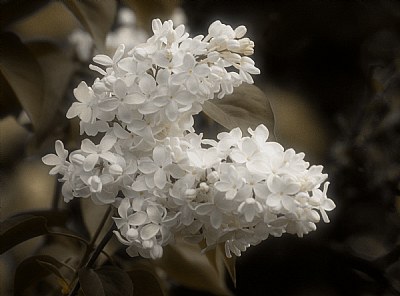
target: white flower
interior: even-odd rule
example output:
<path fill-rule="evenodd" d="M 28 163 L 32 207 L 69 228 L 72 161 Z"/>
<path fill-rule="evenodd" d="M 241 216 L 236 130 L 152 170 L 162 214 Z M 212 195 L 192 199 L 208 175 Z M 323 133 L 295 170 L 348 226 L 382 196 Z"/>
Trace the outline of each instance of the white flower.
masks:
<path fill-rule="evenodd" d="M 96 113 L 98 113 L 98 109 L 97 104 L 98 104 L 98 100 L 93 91 L 85 82 L 81 82 L 78 87 L 74 89 L 74 97 L 80 102 L 74 102 L 67 112 L 66 117 L 70 119 L 77 116 L 84 122 L 94 122 L 96 117 Z"/>
<path fill-rule="evenodd" d="M 222 192 L 225 192 L 225 195 L 226 199 L 230 200 L 234 199 L 239 190 L 242 188 L 243 184 L 244 184 L 243 179 L 239 174 L 236 169 L 233 165 L 228 166 L 222 166 L 220 167 L 224 169 L 220 172 L 220 181 L 215 182 L 214 187 L 218 190 Z"/>
<path fill-rule="evenodd" d="M 56 154 L 49 154 L 43 157 L 42 158 L 43 163 L 47 164 L 45 165 L 56 166 L 50 170 L 49 174 L 54 175 L 55 175 L 59 173 L 64 174 L 69 164 L 66 160 L 68 156 L 68 152 L 64 147 L 63 143 L 59 140 L 57 140 L 55 144 L 55 146 Z"/>
<path fill-rule="evenodd" d="M 111 136 L 105 135 L 101 141 L 100 144 L 96 145 L 88 139 L 84 139 L 82 142 L 81 149 L 82 151 L 88 154 L 85 159 L 83 163 L 83 167 L 85 171 L 91 171 L 95 166 L 99 159 L 100 158 L 112 163 L 116 161 L 116 157 L 113 153 L 109 151 L 114 145 L 116 141 L 116 138 Z"/>
<path fill-rule="evenodd" d="M 68 153 L 60 140 L 55 143 L 56 154 L 45 155 L 42 162 L 53 167 L 49 174 L 60 174 L 65 202 L 77 197 L 90 197 L 96 205 L 110 204 L 118 209 L 118 216 L 113 218 L 118 230 L 114 232 L 119 241 L 126 246 L 128 255 L 157 259 L 163 255 L 163 247 L 174 241 L 176 234 L 196 243 L 205 241 L 205 251 L 215 248 L 217 244 L 224 243 L 226 256 L 240 256 L 249 246 L 258 244 L 270 235 L 279 236 L 286 232 L 302 236 L 315 229 L 321 215 L 324 222 L 329 223 L 327 212 L 333 210 L 336 204 L 327 197 L 328 183 L 322 166 L 310 166 L 304 161 L 305 153 L 297 153 L 292 149 L 285 150 L 278 142 L 267 142 L 270 133 L 262 123 L 254 129 L 248 129 L 250 136 L 244 136 L 239 128 L 218 134 L 217 140 L 205 139 L 194 130 L 194 115 L 198 114 L 207 100 L 224 97 L 244 82 L 253 83 L 252 76 L 260 72 L 250 57 L 254 51 L 254 43 L 245 36 L 247 29 L 242 25 L 235 29 L 218 21 L 211 24 L 207 36 L 198 35 L 190 38 L 183 25 L 174 28 L 173 22 L 156 19 L 152 21 L 153 36 L 131 49 L 123 44 L 118 45 L 111 55 L 99 54 L 92 59 L 100 66 L 90 65 L 91 69 L 101 74 L 90 87 L 82 81 L 74 91 L 76 99 L 66 114 L 68 118 L 79 117 L 81 134 L 98 137 L 101 141 L 97 145 L 88 138 L 82 140 L 81 149 L 71 152 L 67 162 Z M 129 31 L 119 30 L 114 37 L 130 36 Z"/>

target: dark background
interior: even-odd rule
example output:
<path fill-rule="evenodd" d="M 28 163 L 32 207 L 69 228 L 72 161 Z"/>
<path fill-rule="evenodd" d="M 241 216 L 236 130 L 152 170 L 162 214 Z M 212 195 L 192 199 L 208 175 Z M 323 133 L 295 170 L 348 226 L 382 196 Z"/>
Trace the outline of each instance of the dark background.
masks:
<path fill-rule="evenodd" d="M 295 237 L 269 238 L 261 244 L 246 251 L 237 261 L 237 295 L 398 295 L 400 274 L 399 249 L 399 186 L 400 174 L 399 161 L 400 103 L 399 90 L 400 2 L 394 1 L 184 1 L 182 6 L 187 14 L 188 24 L 193 33 L 201 33 L 213 20 L 218 19 L 233 26 L 244 24 L 255 43 L 255 60 L 262 73 L 256 79 L 256 85 L 264 89 L 275 111 L 277 137 L 279 141 L 306 153 L 306 159 L 323 164 L 331 182 L 329 194 L 338 206 L 330 215 L 332 223 L 318 226 L 318 230 L 301 239 Z"/>

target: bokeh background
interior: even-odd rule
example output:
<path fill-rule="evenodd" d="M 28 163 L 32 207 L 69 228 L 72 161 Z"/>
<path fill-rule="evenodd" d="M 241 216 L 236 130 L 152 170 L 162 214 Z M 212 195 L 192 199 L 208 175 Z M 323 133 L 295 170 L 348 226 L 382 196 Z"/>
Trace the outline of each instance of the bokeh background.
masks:
<path fill-rule="evenodd" d="M 177 22 L 185 22 L 191 34 L 204 34 L 210 23 L 217 19 L 233 26 L 244 24 L 255 43 L 255 63 L 262 71 L 254 83 L 266 93 L 274 112 L 276 139 L 283 145 L 305 153 L 309 162 L 324 165 L 331 184 L 328 192 L 338 207 L 330 214 L 331 224 L 318 224 L 318 230 L 301 239 L 296 237 L 271 238 L 245 252 L 236 262 L 237 281 L 235 289 L 228 276 L 226 282 L 234 295 L 400 295 L 400 21 L 400 1 L 264 1 L 206 0 L 158 1 L 119 1 L 116 9 L 129 8 L 136 14 L 134 19 L 119 17 L 112 21 L 111 30 L 115 32 L 122 26 L 135 28 L 135 35 L 126 30 L 108 41 L 110 46 L 123 37 L 133 43 L 145 39 L 152 17 L 170 18 L 173 14 Z M 12 32 L 38 56 L 41 67 L 52 68 L 48 81 L 56 85 L 57 102 L 49 112 L 51 119 L 40 135 L 22 110 L 25 106 L 1 75 L 0 110 L 0 176 L 1 220 L 21 211 L 51 208 L 54 204 L 55 179 L 48 175 L 48 168 L 41 164 L 40 158 L 54 149 L 54 140 L 62 138 L 71 150 L 79 144 L 79 129 L 76 124 L 67 122 L 64 115 L 72 100 L 72 89 L 82 80 L 92 79 L 87 69 L 91 48 L 83 32 L 75 34 L 81 23 L 60 1 L 42 1 L 18 18 L 5 21 L 4 16 L 17 1 L 1 1 L 2 32 Z M 28 244 L 24 244 L 0 258 L 0 294 L 8 295 L 16 264 L 42 242 L 34 240 Z M 209 291 L 197 291 L 176 283 L 171 286 L 171 295 L 214 295 Z M 50 40 L 60 51 L 55 54 L 60 64 L 49 59 L 39 45 Z M 214 134 L 219 127 L 208 118 L 200 117 L 200 127 L 205 133 Z M 7 44 L 2 42 L 0 56 Z"/>

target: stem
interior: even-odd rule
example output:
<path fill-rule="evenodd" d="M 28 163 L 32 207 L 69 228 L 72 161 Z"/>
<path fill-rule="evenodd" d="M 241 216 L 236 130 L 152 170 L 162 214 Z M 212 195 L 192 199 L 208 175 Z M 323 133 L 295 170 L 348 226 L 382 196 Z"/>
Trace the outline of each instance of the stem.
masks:
<path fill-rule="evenodd" d="M 94 247 L 98 238 L 106 223 L 110 216 L 112 209 L 110 205 L 106 211 L 93 237 L 87 247 L 85 253 L 77 270 L 79 270 L 84 267 L 91 267 L 97 258 L 98 258 L 99 254 L 103 252 L 104 247 L 111 238 L 113 233 L 112 231 L 114 226 L 113 223 L 110 229 L 96 248 Z M 69 296 L 76 295 L 80 287 L 80 284 L 78 278 L 78 273 L 76 273 L 71 283 L 75 283 L 73 288 L 69 294 Z"/>
<path fill-rule="evenodd" d="M 106 234 L 101 241 L 92 254 L 85 267 L 92 267 L 94 264 L 99 255 L 102 253 L 103 249 L 108 242 L 109 242 L 113 235 L 113 230 L 115 229 L 115 225 L 113 224 L 112 224 Z"/>
<path fill-rule="evenodd" d="M 59 236 L 61 236 L 74 239 L 79 241 L 85 245 L 86 247 L 86 249 L 89 245 L 89 242 L 82 238 L 78 236 L 72 234 L 59 232 L 49 232 L 48 235 Z"/>
<path fill-rule="evenodd" d="M 89 245 L 90 250 L 92 248 L 93 248 L 100 234 L 108 219 L 110 215 L 112 208 L 111 210 L 111 206 L 109 206 L 102 219 L 100 223 L 98 228 L 97 228 L 95 233 Z"/>

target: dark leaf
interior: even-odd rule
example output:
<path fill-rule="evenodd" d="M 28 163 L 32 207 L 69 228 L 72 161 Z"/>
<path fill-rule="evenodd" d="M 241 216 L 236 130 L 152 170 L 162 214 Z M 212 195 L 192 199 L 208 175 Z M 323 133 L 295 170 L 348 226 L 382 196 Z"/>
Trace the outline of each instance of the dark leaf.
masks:
<path fill-rule="evenodd" d="M 38 236 L 48 233 L 46 225 L 46 218 L 27 214 L 28 215 L 21 215 L 12 217 L 2 222 L 1 223 L 0 238 L 1 236 L 0 254 L 1 254 L 18 244 L 25 241 Z"/>
<path fill-rule="evenodd" d="M 165 20 L 170 19 L 172 14 L 175 7 L 179 4 L 180 0 L 171 0 L 167 1 L 149 0 L 144 1 L 136 0 L 124 0 L 125 3 L 134 11 L 140 25 L 148 31 L 151 32 L 151 23 L 152 19 L 156 18 L 160 18 L 161 20 Z"/>
<path fill-rule="evenodd" d="M 48 0 L 34 0 L 36 1 L 28 0 L 17 0 L 19 1 L 11 0 L 4 0 L 0 2 L 0 27 L 5 27 L 13 23 L 18 20 L 20 20 L 25 17 L 28 16 L 44 6 L 50 1 Z"/>
<path fill-rule="evenodd" d="M 0 254 L 1 254 L 18 244 L 32 238 L 46 234 L 50 233 L 49 232 L 47 227 L 58 226 L 64 226 L 68 217 L 66 211 L 38 211 L 26 213 L 18 214 L 7 219 L 1 223 L 0 236 L 1 237 Z"/>
<path fill-rule="evenodd" d="M 260 124 L 264 124 L 269 129 L 271 139 L 273 138 L 274 128 L 274 115 L 269 101 L 265 94 L 258 87 L 244 83 L 236 89 L 235 87 L 233 94 L 228 95 L 221 99 L 216 98 L 205 102 L 203 106 L 203 110 L 205 114 L 226 128 L 230 130 L 237 127 L 241 128 L 243 133 L 246 134 L 249 127 L 255 129 Z"/>
<path fill-rule="evenodd" d="M 145 296 L 149 295 L 156 296 L 161 296 L 165 295 L 164 291 L 159 278 L 152 267 L 136 262 L 131 270 L 127 272 L 133 283 L 134 291 L 133 296 Z"/>
<path fill-rule="evenodd" d="M 197 245 L 188 244 L 183 242 L 180 242 L 175 245 L 169 245 L 165 247 L 163 257 L 155 262 L 162 269 L 173 279 L 178 283 L 182 285 L 193 289 L 205 291 L 218 295 L 231 295 L 231 292 L 227 288 L 224 280 L 215 268 L 210 263 L 206 256 L 201 253 L 201 248 Z"/>
<path fill-rule="evenodd" d="M 236 256 L 234 255 L 230 258 L 226 257 L 225 253 L 224 244 L 222 243 L 223 244 L 219 244 L 217 248 L 219 249 L 219 254 L 223 261 L 226 269 L 227 270 L 230 277 L 235 288 L 236 286 Z"/>
<path fill-rule="evenodd" d="M 106 266 L 99 269 L 95 270 L 87 268 L 82 268 L 79 272 L 79 279 L 80 283 L 83 293 L 87 296 L 129 296 L 133 295 L 133 287 L 132 282 L 130 278 L 126 272 L 116 267 L 110 266 Z"/>
<path fill-rule="evenodd" d="M 44 83 L 42 71 L 40 66 L 30 51 L 20 40 L 15 34 L 9 33 L 0 34 L 0 47 L 1 51 L 0 58 L 0 75 L 2 75 L 12 89 L 21 105 L 28 115 L 35 129 L 40 126 L 41 116 L 42 116 L 41 109 L 43 101 L 43 85 Z M 4 98 L 0 98 L 1 101 L 5 100 Z"/>
<path fill-rule="evenodd" d="M 53 121 L 57 114 L 57 110 L 62 100 L 70 78 L 74 70 L 74 66 L 71 59 L 70 59 L 55 45 L 49 42 L 33 42 L 28 44 L 28 46 L 36 58 L 41 67 L 45 84 L 41 111 L 42 115 L 36 129 L 36 135 L 38 141 L 41 142 L 43 136 L 53 125 Z"/>
<path fill-rule="evenodd" d="M 17 98 L 15 94 L 3 75 L 0 74 L 0 119 L 1 119 L 10 115 L 17 117 L 21 111 L 22 107 Z"/>
<path fill-rule="evenodd" d="M 20 263 L 16 270 L 14 281 L 14 295 L 24 295 L 24 291 L 29 287 L 51 274 L 54 274 L 65 282 L 63 277 L 59 270 L 59 269 L 65 265 L 56 259 L 50 256 L 43 255 L 36 256 L 30 257 L 26 259 Z"/>
<path fill-rule="evenodd" d="M 115 18 L 116 12 L 117 1 L 113 0 L 87 1 L 65 0 L 63 2 L 75 16 L 86 30 L 90 33 L 93 38 L 96 45 L 99 51 L 104 51 L 104 47 L 105 39 L 107 34 L 110 30 Z"/>

